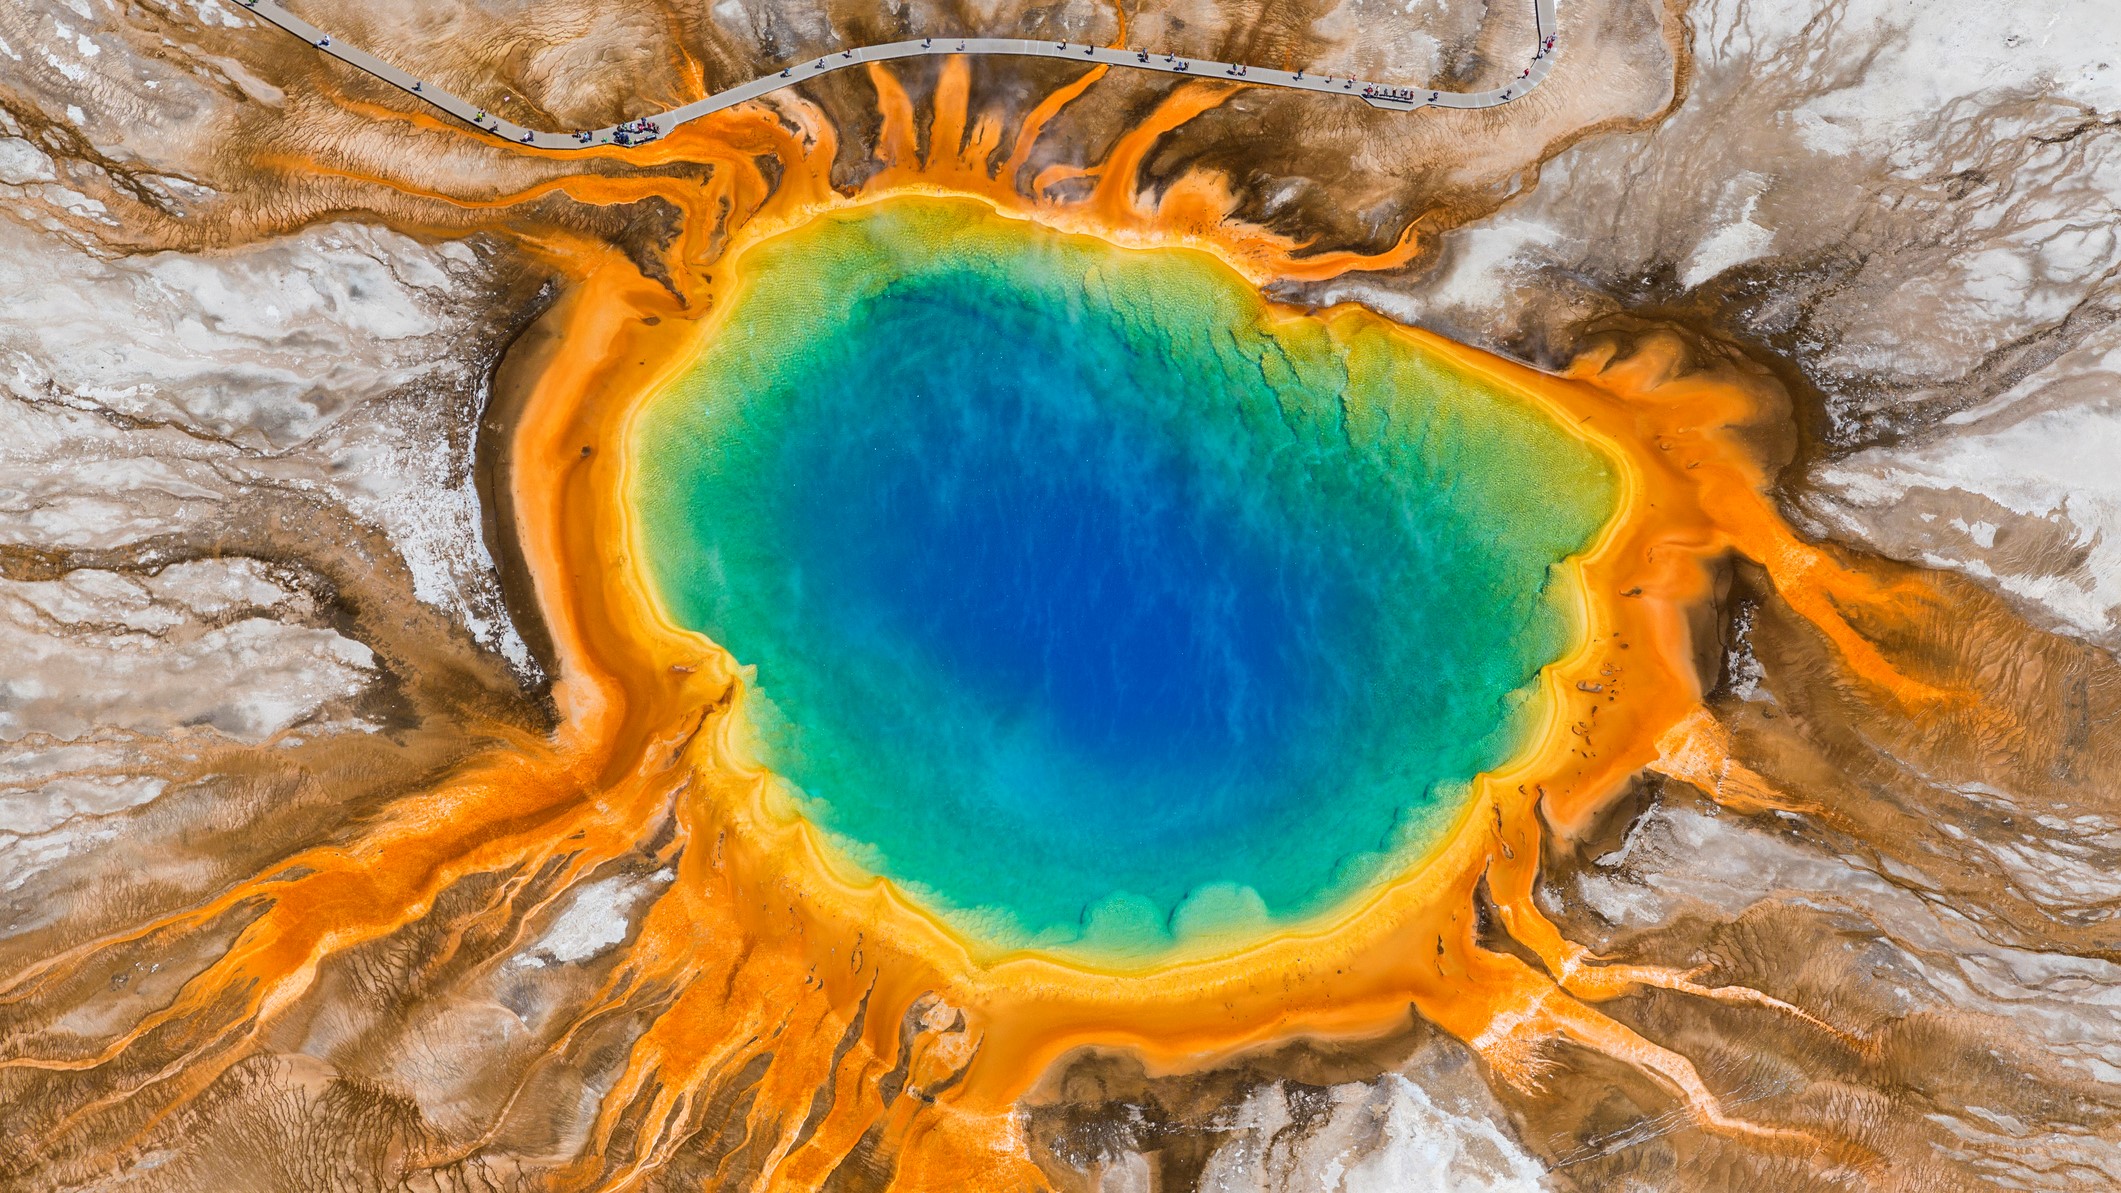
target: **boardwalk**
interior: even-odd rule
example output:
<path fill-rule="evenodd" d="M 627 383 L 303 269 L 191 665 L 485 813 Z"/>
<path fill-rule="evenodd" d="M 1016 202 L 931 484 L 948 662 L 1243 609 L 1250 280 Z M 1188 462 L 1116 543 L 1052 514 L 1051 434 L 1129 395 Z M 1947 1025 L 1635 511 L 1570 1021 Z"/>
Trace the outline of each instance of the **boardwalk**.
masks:
<path fill-rule="evenodd" d="M 1308 91 L 1356 99 L 1393 112 L 1428 108 L 1473 109 L 1496 107 L 1523 97 L 1545 80 L 1556 58 L 1555 0 L 1532 0 L 1535 35 L 1517 79 L 1498 88 L 1472 93 L 1451 92 L 1332 74 L 1316 74 L 1156 53 L 1144 50 L 1006 38 L 926 38 L 834 51 L 667 111 L 606 128 L 568 131 L 537 130 L 503 119 L 433 84 L 414 77 L 361 48 L 340 42 L 272 0 L 241 0 L 248 11 L 338 59 L 411 94 L 442 111 L 505 140 L 542 149 L 573 150 L 594 146 L 635 144 L 664 135 L 677 126 L 827 73 L 874 62 L 928 55 L 991 55 L 1059 59 L 1175 75 Z"/>

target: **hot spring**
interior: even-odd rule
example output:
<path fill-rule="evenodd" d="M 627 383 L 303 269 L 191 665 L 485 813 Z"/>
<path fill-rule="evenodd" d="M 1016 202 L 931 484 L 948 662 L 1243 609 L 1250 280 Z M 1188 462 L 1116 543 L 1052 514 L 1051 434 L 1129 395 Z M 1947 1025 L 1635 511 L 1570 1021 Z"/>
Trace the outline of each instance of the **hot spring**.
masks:
<path fill-rule="evenodd" d="M 635 426 L 632 500 L 647 571 L 667 616 L 755 669 L 742 706 L 747 753 L 776 777 L 780 812 L 815 824 L 849 872 L 890 880 L 976 948 L 1139 960 L 1199 938 L 1250 937 L 1322 911 L 1414 866 L 1464 805 L 1471 780 L 1520 751 L 1540 710 L 1539 670 L 1572 649 L 1582 631 L 1562 561 L 1588 547 L 1616 510 L 1614 464 L 1525 399 L 1455 371 L 1381 318 L 1355 309 L 1311 315 L 1272 306 L 1217 257 L 1185 249 L 1132 249 L 1010 218 L 971 200 L 898 198 L 820 217 L 749 248 L 695 360 L 647 404 Z"/>

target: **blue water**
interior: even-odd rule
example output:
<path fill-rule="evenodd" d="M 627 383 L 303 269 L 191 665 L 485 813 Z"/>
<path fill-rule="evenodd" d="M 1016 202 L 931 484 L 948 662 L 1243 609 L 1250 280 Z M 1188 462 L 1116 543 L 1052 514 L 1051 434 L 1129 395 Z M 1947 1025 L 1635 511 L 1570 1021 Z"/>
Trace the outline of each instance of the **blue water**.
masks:
<path fill-rule="evenodd" d="M 1090 362 L 1117 355 L 1121 345 L 1062 345 L 1022 312 L 916 296 L 881 305 L 845 364 L 866 390 L 907 394 L 907 406 L 889 421 L 862 418 L 854 409 L 821 410 L 781 447 L 772 515 L 788 533 L 789 564 L 809 577 L 820 623 L 857 626 L 862 643 L 885 638 L 941 669 L 989 715 L 1051 735 L 1050 744 L 1111 783 L 1272 764 L 1287 754 L 1287 735 L 1323 713 L 1317 701 L 1336 698 L 1304 658 L 1332 625 L 1351 630 L 1358 608 L 1343 570 L 1318 570 L 1285 511 L 1265 526 L 1228 498 L 1231 478 L 1153 427 L 1100 416 Z M 1244 800 L 1174 803 L 1153 813 L 1181 832 L 1220 831 L 1249 822 Z M 963 340 L 962 328 L 1007 321 L 1011 351 L 997 355 Z M 1108 820 L 1137 819 L 1142 810 L 1084 797 L 1075 812 Z M 995 793 L 1030 810 L 1051 793 L 1030 788 Z M 914 355 L 894 347 L 909 342 L 941 345 Z"/>
<path fill-rule="evenodd" d="M 1602 463 L 1520 408 L 1465 388 L 1431 363 L 1370 359 L 1390 337 L 1267 331 L 1242 284 L 1193 255 L 1131 255 L 969 215 L 884 214 L 755 261 L 749 291 L 693 375 L 659 402 L 644 434 L 642 506 L 660 589 L 677 617 L 756 666 L 755 747 L 849 859 L 903 884 L 969 933 L 991 943 L 1152 953 L 1192 927 L 1247 926 L 1314 910 L 1401 864 L 1447 816 L 1470 777 L 1504 759 L 1519 740 L 1528 682 L 1571 632 L 1548 587 L 1550 565 L 1596 530 L 1610 489 L 1561 501 L 1546 493 L 1523 440 L 1562 459 L 1562 480 L 1606 479 Z"/>

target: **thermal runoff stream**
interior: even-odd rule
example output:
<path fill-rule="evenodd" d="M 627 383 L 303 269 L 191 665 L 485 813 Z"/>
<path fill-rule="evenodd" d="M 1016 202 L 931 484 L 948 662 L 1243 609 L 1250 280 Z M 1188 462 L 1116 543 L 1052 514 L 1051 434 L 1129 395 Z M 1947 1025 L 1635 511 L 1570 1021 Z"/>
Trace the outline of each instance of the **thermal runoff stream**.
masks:
<path fill-rule="evenodd" d="M 757 245 L 734 267 L 743 284 L 695 363 L 649 403 L 635 429 L 637 503 L 650 571 L 671 616 L 755 668 L 745 751 L 784 780 L 785 808 L 824 828 L 843 863 L 899 884 L 979 948 L 1046 947 L 1100 960 L 1153 955 L 1177 939 L 1247 934 L 1320 909 L 1413 862 L 1464 804 L 1472 778 L 1522 747 L 1538 669 L 1570 649 L 1582 629 L 1555 563 L 1588 545 L 1615 509 L 1611 463 L 1524 400 L 1455 370 L 1363 313 L 1271 314 L 1244 279 L 1205 252 L 1124 248 L 1001 215 L 977 201 L 898 198 L 820 219 Z"/>

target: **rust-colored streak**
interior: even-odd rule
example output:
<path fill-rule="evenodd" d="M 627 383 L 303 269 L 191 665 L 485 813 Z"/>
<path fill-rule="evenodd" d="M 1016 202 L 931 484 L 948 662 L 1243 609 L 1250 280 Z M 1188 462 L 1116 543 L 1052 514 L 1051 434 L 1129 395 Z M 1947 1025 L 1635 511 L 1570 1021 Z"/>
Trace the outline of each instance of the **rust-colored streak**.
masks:
<path fill-rule="evenodd" d="M 898 77 L 881 63 L 870 63 L 867 70 L 877 93 L 878 108 L 882 123 L 878 136 L 877 156 L 885 162 L 909 168 L 917 166 L 917 132 L 912 102 Z"/>
<path fill-rule="evenodd" d="M 962 56 L 952 56 L 944 60 L 934 95 L 927 166 L 931 171 L 953 174 L 965 172 L 968 165 L 964 155 L 964 144 L 968 113 L 970 80 L 969 60 Z"/>
<path fill-rule="evenodd" d="M 662 13 L 670 45 L 676 57 L 680 75 L 686 87 L 684 103 L 710 95 L 702 63 L 692 50 L 677 9 L 663 6 Z"/>
<path fill-rule="evenodd" d="M 1140 168 L 1151 150 L 1164 136 L 1227 100 L 1238 89 L 1227 85 L 1195 81 L 1175 90 L 1137 127 L 1118 137 L 1100 168 L 1099 184 L 1087 204 L 1097 215 L 1120 227 L 1138 222 L 1137 195 Z"/>
<path fill-rule="evenodd" d="M 1017 184 L 1017 177 L 1028 161 L 1038 139 L 1048 125 L 1062 110 L 1105 76 L 1109 67 L 1099 64 L 1043 98 L 1024 119 L 1010 155 L 996 176 L 1000 185 L 1013 189 Z M 1041 188 L 1034 187 L 1031 193 L 1037 195 Z"/>

